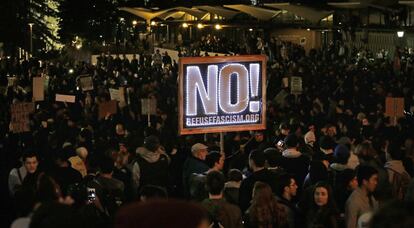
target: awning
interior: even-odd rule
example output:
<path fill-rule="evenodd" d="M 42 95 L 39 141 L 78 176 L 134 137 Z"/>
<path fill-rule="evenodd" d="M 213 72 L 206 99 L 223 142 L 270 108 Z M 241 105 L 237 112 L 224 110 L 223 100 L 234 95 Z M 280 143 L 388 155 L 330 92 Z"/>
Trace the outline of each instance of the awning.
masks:
<path fill-rule="evenodd" d="M 271 10 L 249 5 L 243 5 L 239 4 L 241 5 L 224 5 L 224 7 L 237 10 L 241 12 L 245 13 L 257 19 L 266 21 L 272 19 L 272 18 L 280 13 L 280 11 Z"/>
<path fill-rule="evenodd" d="M 276 9 L 285 10 L 296 15 L 304 18 L 312 22 L 313 23 L 317 23 L 324 18 L 328 17 L 329 15 L 333 14 L 333 11 L 316 10 L 316 9 L 309 7 L 301 5 L 296 5 L 288 3 L 271 3 L 267 4 L 263 4 L 267 7 L 268 7 Z"/>
<path fill-rule="evenodd" d="M 118 9 L 124 11 L 125 11 L 135 15 L 144 19 L 148 21 L 148 20 L 152 20 L 154 18 L 167 12 L 169 10 L 153 11 L 148 9 L 142 8 L 134 8 L 126 7 L 122 7 Z"/>
<path fill-rule="evenodd" d="M 203 10 L 210 13 L 211 14 L 216 14 L 222 17 L 229 19 L 233 18 L 236 15 L 241 13 L 233 10 L 226 9 L 222 7 L 216 6 L 197 6 L 193 8 L 195 8 Z"/>
<path fill-rule="evenodd" d="M 366 4 L 359 2 L 328 2 L 328 6 L 329 5 L 336 8 L 353 9 L 366 8 L 367 6 Z"/>

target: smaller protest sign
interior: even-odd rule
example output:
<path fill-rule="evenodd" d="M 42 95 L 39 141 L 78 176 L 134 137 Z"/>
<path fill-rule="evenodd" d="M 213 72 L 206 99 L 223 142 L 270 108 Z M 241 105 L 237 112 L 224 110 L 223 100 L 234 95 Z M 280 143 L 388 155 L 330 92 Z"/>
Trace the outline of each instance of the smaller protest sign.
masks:
<path fill-rule="evenodd" d="M 80 81 L 80 85 L 83 92 L 92 90 L 94 89 L 93 84 L 93 80 L 91 76 L 87 75 L 81 75 L 79 79 Z"/>
<path fill-rule="evenodd" d="M 112 100 L 110 101 L 104 102 L 99 104 L 99 119 L 103 119 L 104 118 L 109 114 L 116 114 L 117 112 L 117 101 Z"/>
<path fill-rule="evenodd" d="M 43 77 L 35 77 L 33 78 L 32 87 L 33 97 L 33 101 L 43 101 L 44 99 L 44 94 L 45 78 Z"/>
<path fill-rule="evenodd" d="M 141 114 L 144 115 L 156 115 L 157 103 L 156 99 L 141 99 Z"/>
<path fill-rule="evenodd" d="M 56 101 L 60 102 L 75 103 L 76 97 L 73 95 L 72 95 L 56 94 L 55 102 Z"/>
<path fill-rule="evenodd" d="M 387 97 L 386 99 L 385 106 L 385 116 L 394 117 L 400 117 L 404 116 L 404 98 Z"/>
<path fill-rule="evenodd" d="M 294 94 L 301 94 L 303 90 L 302 87 L 302 78 L 300 77 L 292 77 L 289 79 L 291 79 L 290 83 L 291 89 L 291 93 Z"/>

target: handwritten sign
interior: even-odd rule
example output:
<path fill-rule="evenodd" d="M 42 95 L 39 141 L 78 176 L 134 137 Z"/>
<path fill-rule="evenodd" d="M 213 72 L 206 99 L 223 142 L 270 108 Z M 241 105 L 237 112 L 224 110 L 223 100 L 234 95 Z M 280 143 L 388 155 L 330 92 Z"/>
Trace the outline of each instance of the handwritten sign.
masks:
<path fill-rule="evenodd" d="M 30 102 L 24 102 L 20 103 L 12 104 L 10 108 L 11 113 L 10 130 L 15 133 L 21 133 L 30 131 L 30 120 L 29 118 L 31 113 L 33 113 L 35 109 L 35 107 L 34 103 Z"/>

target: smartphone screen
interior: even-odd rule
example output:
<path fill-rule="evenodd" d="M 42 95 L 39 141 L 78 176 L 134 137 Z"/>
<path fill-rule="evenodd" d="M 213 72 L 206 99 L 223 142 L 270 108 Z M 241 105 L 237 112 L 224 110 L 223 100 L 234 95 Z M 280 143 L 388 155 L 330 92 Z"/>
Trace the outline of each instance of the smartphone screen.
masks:
<path fill-rule="evenodd" d="M 87 188 L 88 200 L 90 202 L 92 202 L 96 200 L 96 192 L 95 188 Z"/>

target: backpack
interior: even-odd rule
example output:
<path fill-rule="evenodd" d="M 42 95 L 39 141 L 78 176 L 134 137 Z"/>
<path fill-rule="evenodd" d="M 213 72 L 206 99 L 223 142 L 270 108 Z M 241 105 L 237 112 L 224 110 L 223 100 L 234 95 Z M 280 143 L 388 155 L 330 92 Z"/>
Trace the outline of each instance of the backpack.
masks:
<path fill-rule="evenodd" d="M 393 177 L 391 185 L 392 189 L 392 197 L 396 199 L 400 200 L 404 199 L 405 194 L 407 191 L 411 179 L 408 173 L 407 172 L 399 173 L 393 169 L 389 168 L 386 168 L 393 173 Z"/>

